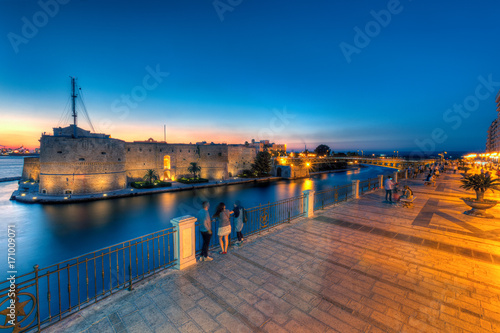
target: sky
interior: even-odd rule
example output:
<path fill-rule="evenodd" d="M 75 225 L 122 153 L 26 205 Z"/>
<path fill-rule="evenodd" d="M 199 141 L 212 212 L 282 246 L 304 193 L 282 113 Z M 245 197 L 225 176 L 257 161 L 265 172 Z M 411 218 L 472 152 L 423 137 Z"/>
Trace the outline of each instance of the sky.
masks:
<path fill-rule="evenodd" d="M 41 132 L 51 133 L 53 127 L 67 126 L 71 76 L 77 77 L 89 116 L 96 131 L 127 141 L 164 138 L 164 124 L 167 129 L 167 143 L 186 143 L 198 141 L 240 143 L 254 139 L 286 144 L 291 149 L 327 144 L 334 150 L 386 150 L 438 152 L 445 150 L 484 151 L 488 126 L 497 117 L 495 97 L 500 89 L 499 2 L 494 0 L 463 1 L 393 0 L 388 1 L 348 0 L 287 1 L 241 0 L 158 1 L 68 0 L 0 0 L 0 145 L 37 147 Z M 80 111 L 78 121 L 80 128 L 91 129 Z"/>

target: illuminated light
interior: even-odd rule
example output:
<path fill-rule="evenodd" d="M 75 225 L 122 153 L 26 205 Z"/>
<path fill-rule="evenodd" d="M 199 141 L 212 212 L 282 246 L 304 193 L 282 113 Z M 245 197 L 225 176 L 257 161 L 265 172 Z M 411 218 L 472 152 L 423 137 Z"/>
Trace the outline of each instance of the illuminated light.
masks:
<path fill-rule="evenodd" d="M 37 198 L 38 197 L 33 197 L 33 200 L 36 200 Z"/>
<path fill-rule="evenodd" d="M 310 163 L 306 163 L 306 166 L 309 167 L 310 165 Z"/>
<path fill-rule="evenodd" d="M 21 196 L 26 196 L 26 194 L 24 193 L 22 193 Z"/>
<path fill-rule="evenodd" d="M 129 190 L 132 192 L 133 190 L 134 189 Z"/>
<path fill-rule="evenodd" d="M 67 200 L 68 198 L 69 197 L 64 197 L 64 200 Z"/>
<path fill-rule="evenodd" d="M 103 197 L 107 197 L 107 194 L 103 194 Z"/>
<path fill-rule="evenodd" d="M 494 152 L 496 153 L 492 153 L 489 155 L 493 157 L 498 155 L 498 153 Z"/>

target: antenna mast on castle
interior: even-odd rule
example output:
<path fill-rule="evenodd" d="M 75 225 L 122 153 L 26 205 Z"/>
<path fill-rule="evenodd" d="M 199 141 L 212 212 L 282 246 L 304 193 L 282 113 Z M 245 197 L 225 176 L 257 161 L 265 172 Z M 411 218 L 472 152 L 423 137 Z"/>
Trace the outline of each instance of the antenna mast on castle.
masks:
<path fill-rule="evenodd" d="M 74 137 L 76 138 L 77 135 L 76 134 L 77 119 L 76 106 L 76 98 L 77 96 L 75 90 L 75 78 L 73 77 L 71 77 L 72 85 L 72 96 L 71 94 L 72 102 L 72 114 L 74 121 Z"/>

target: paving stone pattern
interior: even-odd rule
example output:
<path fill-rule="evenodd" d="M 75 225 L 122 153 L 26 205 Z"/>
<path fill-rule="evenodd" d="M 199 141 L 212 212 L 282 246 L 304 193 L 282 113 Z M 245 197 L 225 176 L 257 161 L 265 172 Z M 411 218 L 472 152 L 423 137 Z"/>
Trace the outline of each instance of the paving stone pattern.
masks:
<path fill-rule="evenodd" d="M 472 195 L 459 189 L 459 175 L 447 175 L 440 178 L 436 187 L 424 186 L 422 179 L 404 181 L 414 189 L 416 198 L 413 209 L 384 202 L 385 191 L 380 190 L 369 192 L 360 198 L 316 212 L 313 218 L 300 218 L 260 236 L 247 239 L 243 246 L 231 249 L 227 255 L 214 255 L 213 262 L 200 262 L 194 267 L 181 271 L 167 271 L 138 284 L 133 291 L 122 291 L 48 328 L 49 332 L 313 332 L 500 332 L 500 219 L 480 219 L 461 214 L 468 209 L 459 197 Z M 500 208 L 494 208 L 490 212 L 500 217 Z"/>

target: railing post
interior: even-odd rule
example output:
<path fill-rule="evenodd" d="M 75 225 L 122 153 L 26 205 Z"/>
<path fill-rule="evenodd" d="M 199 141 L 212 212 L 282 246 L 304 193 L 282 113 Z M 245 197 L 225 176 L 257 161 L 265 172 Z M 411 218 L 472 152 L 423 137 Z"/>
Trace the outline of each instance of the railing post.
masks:
<path fill-rule="evenodd" d="M 383 178 L 384 176 L 382 175 L 377 176 L 379 177 L 379 188 L 383 188 Z"/>
<path fill-rule="evenodd" d="M 198 220 L 194 217 L 188 215 L 176 218 L 175 218 L 170 221 L 174 227 L 175 231 L 174 238 L 174 258 L 176 261 L 174 268 L 175 269 L 181 270 L 194 264 L 196 264 L 195 249 L 195 222 Z"/>
<path fill-rule="evenodd" d="M 405 179 L 408 179 L 408 169 L 406 169 L 405 172 Z"/>
<path fill-rule="evenodd" d="M 395 171 L 393 174 L 393 179 L 394 183 L 397 183 L 398 181 L 398 171 Z"/>
<path fill-rule="evenodd" d="M 314 197 L 315 191 L 311 190 L 305 190 L 304 192 L 303 190 L 304 198 L 304 209 L 305 217 L 313 217 L 314 215 Z"/>
<path fill-rule="evenodd" d="M 37 329 L 39 333 L 41 330 L 41 324 L 39 300 L 39 265 L 34 265 L 35 278 L 36 290 L 36 296 L 35 294 L 36 299 L 35 304 L 32 306 L 36 306 L 37 325 Z"/>
<path fill-rule="evenodd" d="M 353 196 L 355 199 L 359 199 L 359 185 L 360 181 L 358 180 L 353 180 L 352 183 L 352 192 Z"/>

